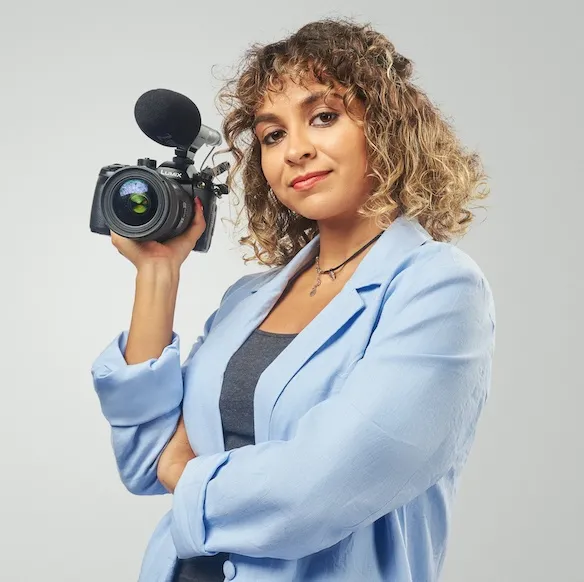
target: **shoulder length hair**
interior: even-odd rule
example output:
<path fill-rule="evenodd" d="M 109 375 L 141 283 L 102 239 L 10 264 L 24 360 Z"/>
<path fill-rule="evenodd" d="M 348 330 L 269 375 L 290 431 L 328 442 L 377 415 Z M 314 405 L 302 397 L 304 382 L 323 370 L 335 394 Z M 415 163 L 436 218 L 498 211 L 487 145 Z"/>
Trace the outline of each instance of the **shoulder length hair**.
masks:
<path fill-rule="evenodd" d="M 483 168 L 478 154 L 463 147 L 449 122 L 421 89 L 412 82 L 413 62 L 396 51 L 392 43 L 368 24 L 359 24 L 346 18 L 329 18 L 307 24 L 283 40 L 266 45 L 254 44 L 246 51 L 235 76 L 227 80 L 218 94 L 216 104 L 224 116 L 222 127 L 228 150 L 236 159 L 226 181 L 230 191 L 234 191 L 236 178 L 241 175 L 244 203 L 237 217 L 237 223 L 245 211 L 247 234 L 239 239 L 239 244 L 253 247 L 253 257 L 244 257 L 244 263 L 253 260 L 268 266 L 284 265 L 319 232 L 317 222 L 295 213 L 270 194 L 269 186 L 262 172 L 260 144 L 252 129 L 255 114 L 269 91 L 281 91 L 285 76 L 301 83 L 310 77 L 333 90 L 335 83 L 345 87 L 344 104 L 348 112 L 354 99 L 360 99 L 364 107 L 363 128 L 366 139 L 369 166 L 375 187 L 357 213 L 363 217 L 372 217 L 383 231 L 399 215 L 416 218 L 436 241 L 447 241 L 465 234 L 474 216 L 469 207 L 474 200 L 484 199 L 489 193 Z"/>

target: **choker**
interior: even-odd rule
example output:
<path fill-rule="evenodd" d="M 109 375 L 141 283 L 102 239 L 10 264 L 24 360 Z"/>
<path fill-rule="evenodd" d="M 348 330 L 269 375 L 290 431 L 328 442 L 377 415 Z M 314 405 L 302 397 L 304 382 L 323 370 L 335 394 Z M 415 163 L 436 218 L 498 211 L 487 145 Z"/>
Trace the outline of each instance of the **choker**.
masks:
<path fill-rule="evenodd" d="M 362 247 L 351 256 L 339 265 L 333 268 L 326 270 L 321 270 L 319 264 L 319 256 L 317 256 L 315 261 L 317 274 L 317 279 L 310 293 L 311 297 L 315 295 L 318 287 L 321 285 L 321 274 L 328 274 L 332 280 L 336 279 L 335 271 L 339 269 L 362 252 L 380 237 L 385 231 L 382 231 L 371 240 Z"/>

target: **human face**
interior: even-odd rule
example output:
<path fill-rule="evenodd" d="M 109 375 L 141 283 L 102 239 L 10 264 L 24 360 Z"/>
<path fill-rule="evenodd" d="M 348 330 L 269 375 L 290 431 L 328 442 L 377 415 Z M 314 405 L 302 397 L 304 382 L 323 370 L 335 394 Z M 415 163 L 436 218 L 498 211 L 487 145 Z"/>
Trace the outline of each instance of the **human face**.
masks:
<path fill-rule="evenodd" d="M 342 103 L 342 96 L 346 90 L 337 85 L 324 103 L 324 96 L 317 95 L 328 87 L 315 81 L 299 85 L 287 79 L 281 92 L 269 94 L 256 112 L 254 131 L 261 145 L 261 165 L 265 178 L 279 200 L 286 206 L 300 215 L 318 221 L 356 216 L 356 211 L 363 203 L 371 190 L 371 185 L 366 176 L 367 169 L 366 142 L 362 126 L 363 105 L 356 102 L 351 112 L 357 121 L 350 118 Z M 326 176 L 293 185 L 293 179 L 306 174 L 327 171 Z"/>

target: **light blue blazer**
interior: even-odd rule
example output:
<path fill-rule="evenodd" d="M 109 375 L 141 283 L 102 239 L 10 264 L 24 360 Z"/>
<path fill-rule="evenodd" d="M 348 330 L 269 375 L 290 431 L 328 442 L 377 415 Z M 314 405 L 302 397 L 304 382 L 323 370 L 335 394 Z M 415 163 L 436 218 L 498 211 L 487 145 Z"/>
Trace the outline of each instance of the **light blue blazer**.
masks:
<path fill-rule="evenodd" d="M 417 221 L 400 217 L 375 242 L 341 291 L 283 351 L 260 376 L 254 395 L 255 444 L 225 451 L 219 407 L 223 375 L 230 358 L 270 311 L 292 276 L 318 252 L 318 235 L 285 266 L 244 276 L 228 288 L 181 367 L 178 336 L 174 334 L 159 358 L 128 366 L 123 357 L 128 331 L 121 332 L 98 357 L 91 370 L 103 413 L 111 426 L 113 447 L 121 480 L 130 492 L 143 496 L 167 493 L 155 475 L 158 457 L 174 431 L 182 406 L 189 440 L 197 457 L 188 463 L 172 497 L 172 506 L 152 534 L 142 564 L 139 582 L 169 582 L 177 557 L 210 556 L 224 551 L 231 555 L 224 565 L 225 579 L 240 582 L 431 582 L 438 579 L 449 534 L 451 502 L 473 440 L 478 419 L 489 391 L 495 334 L 495 310 L 490 288 L 478 265 L 454 244 L 435 242 Z"/>

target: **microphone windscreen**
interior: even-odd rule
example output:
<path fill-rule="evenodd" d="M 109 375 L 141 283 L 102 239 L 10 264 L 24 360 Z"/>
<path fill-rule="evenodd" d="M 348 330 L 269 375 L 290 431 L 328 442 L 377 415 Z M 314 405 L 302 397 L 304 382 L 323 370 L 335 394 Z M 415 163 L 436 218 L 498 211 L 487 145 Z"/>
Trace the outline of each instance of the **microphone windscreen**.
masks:
<path fill-rule="evenodd" d="M 196 105 L 187 97 L 179 93 L 166 89 L 153 89 L 140 96 L 135 105 L 134 114 L 136 121 L 141 130 L 151 139 L 164 146 L 187 149 L 195 140 L 201 129 L 201 115 Z"/>

